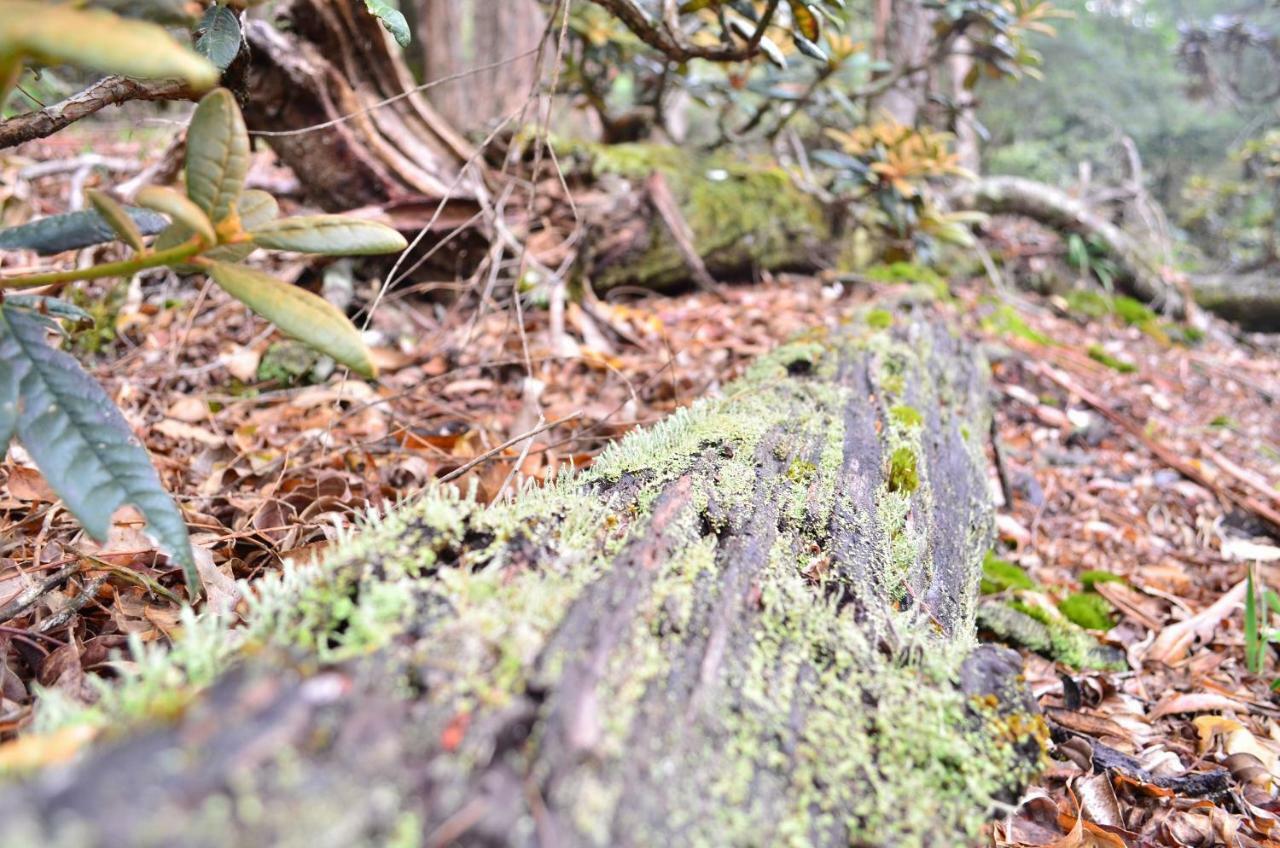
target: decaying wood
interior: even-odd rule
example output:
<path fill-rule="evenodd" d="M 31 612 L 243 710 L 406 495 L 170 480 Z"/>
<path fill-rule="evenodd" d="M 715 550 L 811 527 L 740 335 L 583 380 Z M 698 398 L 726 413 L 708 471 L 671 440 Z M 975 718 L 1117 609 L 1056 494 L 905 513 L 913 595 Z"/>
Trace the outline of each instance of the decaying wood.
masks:
<path fill-rule="evenodd" d="M 435 491 L 352 539 L 323 565 L 257 584 L 260 599 L 221 660 L 178 649 L 162 687 L 135 680 L 95 718 L 104 737 L 75 761 L 0 789 L 0 843 L 42 845 L 572 845 L 773 844 L 937 846 L 975 845 L 990 803 L 1012 798 L 1039 763 L 1045 730 L 1021 684 L 1016 654 L 973 645 L 979 575 L 993 524 L 982 448 L 988 414 L 984 371 L 948 329 L 915 319 L 884 330 L 882 313 L 837 338 L 813 338 L 781 348 L 724 392 L 620 443 L 586 472 L 489 509 Z M 200 695 L 194 687 L 211 662 L 222 669 Z"/>
<path fill-rule="evenodd" d="M 1280 332 L 1280 286 L 1274 273 L 1255 273 L 1240 274 L 1205 274 L 1192 277 L 1191 286 L 1197 303 L 1204 308 L 1238 324 L 1246 330 L 1264 332 Z"/>

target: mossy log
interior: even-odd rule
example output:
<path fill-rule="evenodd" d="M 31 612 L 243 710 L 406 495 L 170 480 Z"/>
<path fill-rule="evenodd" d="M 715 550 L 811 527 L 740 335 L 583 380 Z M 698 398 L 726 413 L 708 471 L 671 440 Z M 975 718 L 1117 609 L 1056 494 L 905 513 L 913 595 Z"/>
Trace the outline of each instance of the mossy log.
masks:
<path fill-rule="evenodd" d="M 696 253 L 698 261 L 713 278 L 729 280 L 749 279 L 762 271 L 813 270 L 837 251 L 838 216 L 810 191 L 805 191 L 788 171 L 768 161 L 740 161 L 721 155 L 702 155 L 667 145 L 629 143 L 610 145 L 574 145 L 578 164 L 588 172 L 592 187 L 575 204 L 588 225 L 589 235 L 579 256 L 578 271 L 599 293 L 627 284 L 661 291 L 689 284 L 702 272 L 689 261 L 688 252 Z M 669 220 L 654 194 L 653 176 L 658 174 L 670 189 L 680 221 Z M 681 230 L 689 237 L 688 251 L 680 248 Z"/>
<path fill-rule="evenodd" d="M 1264 332 L 1280 332 L 1280 286 L 1274 273 L 1253 272 L 1237 274 L 1215 274 L 1197 275 L 1190 281 L 1198 305 L 1251 331 Z"/>
<path fill-rule="evenodd" d="M 26 776 L 0 789 L 0 844 L 56 846 L 223 845 L 752 845 L 957 846 L 973 844 L 994 803 L 1012 800 L 1039 766 L 1046 734 L 1021 683 L 1018 655 L 974 640 L 978 586 L 992 525 L 982 440 L 989 426 L 984 368 L 950 331 L 922 319 L 891 322 L 879 311 L 835 338 L 817 336 L 782 347 L 724 391 L 614 445 L 588 471 L 522 490 L 512 503 L 488 508 L 439 489 L 355 534 L 324 562 L 257 581 L 245 622 L 233 630 L 213 618 L 192 619 L 170 652 L 145 651 L 93 708 L 66 709 L 50 694 L 33 747 L 99 737 L 72 762 Z"/>

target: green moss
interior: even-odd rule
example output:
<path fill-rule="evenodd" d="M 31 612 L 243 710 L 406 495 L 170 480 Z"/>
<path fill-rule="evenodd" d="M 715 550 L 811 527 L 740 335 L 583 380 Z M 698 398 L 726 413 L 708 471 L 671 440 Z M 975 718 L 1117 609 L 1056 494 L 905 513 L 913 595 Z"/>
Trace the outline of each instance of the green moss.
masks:
<path fill-rule="evenodd" d="M 897 425 L 906 428 L 918 428 L 923 426 L 924 420 L 922 413 L 913 407 L 899 404 L 894 406 L 890 409 L 890 414 Z"/>
<path fill-rule="evenodd" d="M 638 182 L 656 171 L 665 175 L 707 268 L 714 274 L 743 273 L 757 267 L 810 267 L 814 261 L 814 251 L 831 237 L 831 224 L 820 202 L 798 187 L 788 171 L 766 162 L 745 162 L 724 155 L 701 156 L 668 144 L 579 145 L 591 162 L 592 173 L 598 178 L 611 174 Z M 649 229 L 649 242 L 624 259 L 593 270 L 591 282 L 598 291 L 626 283 L 661 289 L 689 281 L 689 270 L 681 252 L 659 220 Z"/>
<path fill-rule="evenodd" d="M 1035 584 L 1023 569 L 1015 564 L 1000 558 L 993 552 L 987 552 L 983 562 L 983 577 L 981 583 L 981 594 L 994 594 L 1009 590 L 1029 590 L 1034 588 Z"/>
<path fill-rule="evenodd" d="M 1115 310 L 1112 298 L 1101 292 L 1090 289 L 1079 289 L 1069 292 L 1066 296 L 1069 311 L 1075 314 L 1090 318 L 1099 319 L 1113 314 Z"/>
<path fill-rule="evenodd" d="M 1071 594 L 1059 604 L 1059 611 L 1070 621 L 1088 630 L 1109 630 L 1114 624 L 1114 609 L 1110 603 L 1100 595 L 1090 592 Z"/>
<path fill-rule="evenodd" d="M 1145 304 L 1131 297 L 1124 295 L 1117 295 L 1113 302 L 1115 312 L 1126 324 L 1140 326 L 1159 323 L 1156 314 Z"/>
<path fill-rule="evenodd" d="M 1031 328 L 1010 304 L 1001 304 L 986 318 L 982 322 L 983 328 L 989 332 L 1016 337 L 1044 346 L 1051 346 L 1055 344 L 1047 336 Z"/>
<path fill-rule="evenodd" d="M 1126 582 L 1124 578 L 1113 573 L 1100 570 L 1087 570 L 1078 574 L 1077 578 L 1086 590 L 1092 590 L 1097 584 L 1110 582 L 1121 583 Z"/>
<path fill-rule="evenodd" d="M 888 310 L 876 308 L 869 310 L 865 313 L 865 320 L 868 326 L 877 329 L 888 329 L 892 327 L 894 323 L 894 318 L 892 313 Z"/>
<path fill-rule="evenodd" d="M 1095 344 L 1088 347 L 1087 352 L 1089 358 L 1118 372 L 1127 374 L 1136 372 L 1137 368 L 1134 364 L 1117 358 L 1107 353 L 1100 345 Z"/>
<path fill-rule="evenodd" d="M 887 476 L 887 485 L 890 492 L 911 494 L 916 491 L 920 484 L 916 454 L 910 447 L 902 446 L 894 450 L 890 458 Z"/>
<path fill-rule="evenodd" d="M 789 480 L 798 485 L 807 485 L 817 474 L 817 467 L 814 463 L 801 460 L 795 460 L 790 464 L 787 474 Z"/>

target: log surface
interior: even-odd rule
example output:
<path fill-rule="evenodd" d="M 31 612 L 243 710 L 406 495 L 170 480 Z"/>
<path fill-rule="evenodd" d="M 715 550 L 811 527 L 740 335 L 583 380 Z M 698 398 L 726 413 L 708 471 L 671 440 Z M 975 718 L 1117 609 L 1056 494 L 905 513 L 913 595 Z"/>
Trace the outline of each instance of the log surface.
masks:
<path fill-rule="evenodd" d="M 992 801 L 1013 798 L 1039 763 L 1044 728 L 1019 685 L 1017 655 L 973 643 L 980 562 L 991 540 L 991 518 L 981 437 L 987 430 L 985 371 L 962 342 L 937 325 L 914 319 L 886 329 L 880 312 L 838 338 L 816 337 L 778 349 L 724 393 L 624 439 L 583 474 L 522 492 L 511 505 L 487 509 L 437 491 L 356 536 L 325 564 L 262 583 L 247 623 L 231 635 L 197 623 L 169 659 L 153 658 L 90 716 L 101 738 L 75 761 L 0 789 L 0 844 L 104 846 L 163 845 L 834 845 L 953 846 L 974 844 Z"/>

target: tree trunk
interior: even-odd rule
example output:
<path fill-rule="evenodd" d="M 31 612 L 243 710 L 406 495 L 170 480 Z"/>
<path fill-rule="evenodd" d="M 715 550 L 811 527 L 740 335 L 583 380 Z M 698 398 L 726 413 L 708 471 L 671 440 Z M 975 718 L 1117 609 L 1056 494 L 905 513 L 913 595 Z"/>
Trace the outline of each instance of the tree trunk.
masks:
<path fill-rule="evenodd" d="M 915 319 L 884 330 L 887 314 L 877 311 L 836 339 L 812 338 L 775 351 L 724 393 L 622 441 L 587 471 L 488 510 L 436 491 L 348 542 L 325 564 L 262 583 L 247 624 L 230 635 L 196 623 L 169 663 L 159 660 L 100 707 L 95 720 L 121 736 L 65 767 L 34 776 L 0 793 L 0 841 L 5 844 L 148 845 L 757 845 L 974 846 L 991 801 L 1013 798 L 1039 764 L 1044 729 L 1019 681 L 1016 654 L 973 645 L 978 584 L 992 523 L 982 442 L 988 426 L 984 372 L 950 331 Z"/>
<path fill-rule="evenodd" d="M 922 69 L 905 75 L 870 103 L 872 121 L 882 112 L 898 123 L 910 127 L 916 124 L 928 99 L 928 71 L 922 67 L 928 58 L 931 44 L 933 16 L 922 0 L 889 0 L 877 3 L 875 27 L 877 38 L 873 47 L 876 58 L 897 67 Z"/>
<path fill-rule="evenodd" d="M 424 58 L 424 75 L 426 80 L 439 80 L 507 60 L 505 65 L 469 74 L 461 79 L 434 87 L 427 94 L 429 100 L 451 125 L 464 132 L 482 129 L 519 111 L 534 93 L 537 69 L 537 55 L 529 55 L 539 46 L 547 21 L 538 0 L 421 0 L 419 36 Z M 536 117 L 530 110 L 529 119 Z"/>
<path fill-rule="evenodd" d="M 1280 287 L 1274 274 L 1253 272 L 1240 274 L 1210 274 L 1193 276 L 1191 287 L 1198 305 L 1228 320 L 1235 322 L 1246 330 L 1261 332 L 1280 332 Z"/>

